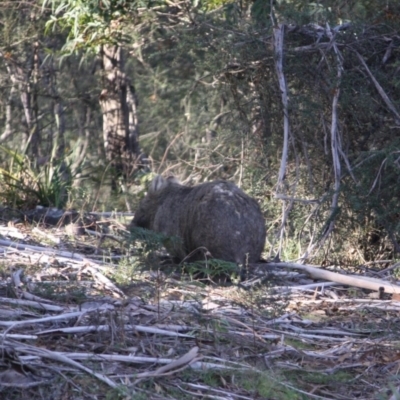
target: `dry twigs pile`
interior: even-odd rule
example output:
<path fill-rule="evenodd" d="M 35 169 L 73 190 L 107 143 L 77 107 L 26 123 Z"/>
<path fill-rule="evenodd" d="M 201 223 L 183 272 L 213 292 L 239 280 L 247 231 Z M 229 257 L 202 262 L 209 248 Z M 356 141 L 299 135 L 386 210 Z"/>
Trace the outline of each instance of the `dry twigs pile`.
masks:
<path fill-rule="evenodd" d="M 290 264 L 278 264 L 269 283 L 247 290 L 231 285 L 227 287 L 179 280 L 159 272 L 143 272 L 125 285 L 116 285 L 113 278 L 123 259 L 132 260 L 128 255 L 120 255 L 103 237 L 83 236 L 75 240 L 68 238 L 63 230 L 26 227 L 0 226 L 0 256 L 3 264 L 0 291 L 0 324 L 2 356 L 0 362 L 0 398 L 61 399 L 140 398 L 283 399 L 287 398 L 350 399 L 396 398 L 400 352 L 399 347 L 400 303 L 381 290 L 380 297 L 364 290 L 334 282 L 317 282 L 309 278 L 310 269 L 293 271 Z M 389 287 L 398 287 L 386 280 Z"/>

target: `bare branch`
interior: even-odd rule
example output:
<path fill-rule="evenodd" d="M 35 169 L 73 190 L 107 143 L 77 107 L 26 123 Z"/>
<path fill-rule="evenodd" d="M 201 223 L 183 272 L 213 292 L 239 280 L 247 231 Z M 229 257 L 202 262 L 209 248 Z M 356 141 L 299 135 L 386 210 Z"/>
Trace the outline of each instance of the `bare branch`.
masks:
<path fill-rule="evenodd" d="M 277 186 L 277 193 L 281 188 L 281 186 L 284 179 L 286 168 L 286 164 L 288 155 L 289 139 L 290 131 L 288 109 L 288 102 L 287 87 L 285 77 L 283 71 L 283 50 L 284 30 L 285 26 L 282 24 L 273 27 L 274 38 L 275 66 L 282 98 L 282 102 L 284 115 L 284 134 L 282 155 L 278 179 Z"/>
<path fill-rule="evenodd" d="M 356 51 L 355 52 L 361 63 L 370 77 L 375 86 L 375 87 L 385 103 L 391 112 L 393 113 L 395 117 L 395 121 L 397 125 L 400 125 L 400 115 L 396 109 L 394 105 L 385 92 L 382 87 L 372 73 L 368 67 L 362 56 Z"/>

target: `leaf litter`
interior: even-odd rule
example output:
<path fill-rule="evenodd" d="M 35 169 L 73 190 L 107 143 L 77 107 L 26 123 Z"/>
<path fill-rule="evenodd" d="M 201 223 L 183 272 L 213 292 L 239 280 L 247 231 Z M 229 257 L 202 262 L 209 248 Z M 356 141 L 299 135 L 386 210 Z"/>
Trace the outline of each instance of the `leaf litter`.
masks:
<path fill-rule="evenodd" d="M 129 282 L 119 283 L 115 277 L 121 266 L 133 271 L 137 257 L 134 249 L 122 250 L 126 237 L 123 227 L 110 215 L 108 219 L 113 234 L 67 235 L 64 227 L 34 227 L 21 223 L 0 225 L 0 331 L 1 339 L 0 378 L 0 397 L 5 398 L 60 398 L 77 399 L 130 398 L 171 399 L 175 398 L 240 399 L 399 399 L 400 335 L 400 302 L 393 296 L 329 281 L 318 282 L 300 270 L 277 266 L 266 274 L 265 264 L 250 273 L 252 280 L 268 275 L 268 280 L 252 286 L 229 284 L 203 283 L 175 273 L 167 274 L 162 268 L 151 271 L 138 271 L 129 275 Z M 386 284 L 397 288 L 394 282 L 387 279 Z"/>

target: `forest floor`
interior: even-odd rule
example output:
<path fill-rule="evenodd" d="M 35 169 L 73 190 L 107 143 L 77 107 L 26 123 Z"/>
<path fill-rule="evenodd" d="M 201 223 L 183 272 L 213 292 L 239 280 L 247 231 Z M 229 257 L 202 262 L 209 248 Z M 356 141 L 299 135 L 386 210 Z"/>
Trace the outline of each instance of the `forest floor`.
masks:
<path fill-rule="evenodd" d="M 0 222 L 0 328 L 2 354 L 0 360 L 0 398 L 5 399 L 238 399 L 399 399 L 400 339 L 400 302 L 393 297 L 381 298 L 370 291 L 328 282 L 315 282 L 302 273 L 277 268 L 267 274 L 268 264 L 264 265 L 266 279 L 250 276 L 251 285 L 222 284 L 181 273 L 180 267 L 162 268 L 158 258 L 150 258 L 153 268 L 139 268 L 141 261 L 123 226 L 114 215 L 100 222 L 108 225 L 108 234 L 93 232 L 80 235 L 62 228 L 6 221 Z"/>

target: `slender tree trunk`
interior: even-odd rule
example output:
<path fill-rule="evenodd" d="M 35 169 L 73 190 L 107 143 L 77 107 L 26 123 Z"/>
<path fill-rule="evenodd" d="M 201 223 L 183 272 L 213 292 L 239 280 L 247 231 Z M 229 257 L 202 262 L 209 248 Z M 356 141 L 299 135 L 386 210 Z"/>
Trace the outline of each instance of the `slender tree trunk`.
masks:
<path fill-rule="evenodd" d="M 138 140 L 138 126 L 136 108 L 137 104 L 136 102 L 134 88 L 124 71 L 123 51 L 119 46 L 105 45 L 102 49 L 103 89 L 100 96 L 100 104 L 103 116 L 103 130 L 106 158 L 118 175 L 128 176 L 134 170 L 138 167 L 140 152 Z"/>
<path fill-rule="evenodd" d="M 38 44 L 34 42 L 33 51 L 29 61 L 24 63 L 22 61 L 0 51 L 0 55 L 4 60 L 12 85 L 18 89 L 21 102 L 23 107 L 27 132 L 26 130 L 25 138 L 22 142 L 21 150 L 26 150 L 29 155 L 36 159 L 40 157 L 38 144 L 40 143 L 40 133 L 38 125 L 37 92 L 37 85 L 39 68 L 38 61 Z"/>
<path fill-rule="evenodd" d="M 13 133 L 12 124 L 12 108 L 14 93 L 16 90 L 14 81 L 10 89 L 9 95 L 6 101 L 5 106 L 5 119 L 4 130 L 2 134 L 0 136 L 0 143 L 4 141 L 10 137 Z"/>
<path fill-rule="evenodd" d="M 39 94 L 40 72 L 39 42 L 35 42 L 33 45 L 33 56 L 28 77 L 27 93 L 31 100 L 32 118 L 29 140 L 28 154 L 34 159 L 43 157 L 42 149 L 40 145 L 42 138 L 42 133 L 39 127 Z"/>

